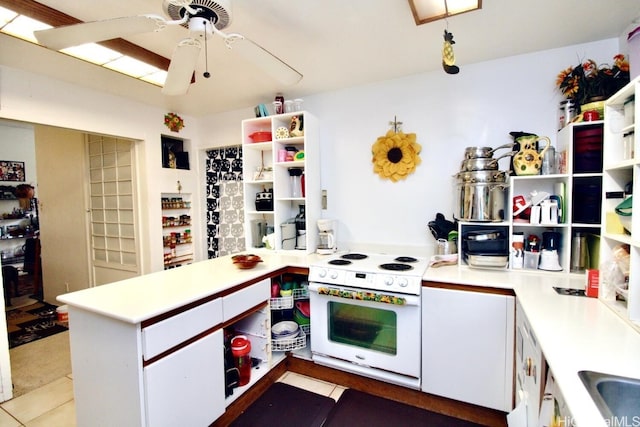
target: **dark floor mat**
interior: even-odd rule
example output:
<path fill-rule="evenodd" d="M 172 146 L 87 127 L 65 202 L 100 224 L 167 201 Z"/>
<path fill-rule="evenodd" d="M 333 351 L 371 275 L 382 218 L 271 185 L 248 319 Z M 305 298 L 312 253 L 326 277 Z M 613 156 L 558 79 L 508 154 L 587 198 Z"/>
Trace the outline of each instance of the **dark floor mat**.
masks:
<path fill-rule="evenodd" d="M 333 399 L 280 382 L 276 382 L 237 418 L 230 426 L 237 427 L 270 427 L 299 426 L 320 427 L 335 403 Z"/>
<path fill-rule="evenodd" d="M 28 306 L 11 310 L 6 312 L 7 327 L 9 342 L 9 348 L 13 348 L 18 346 L 68 330 L 67 326 L 57 321 L 56 306 L 43 302 L 39 302 Z"/>
<path fill-rule="evenodd" d="M 401 403 L 364 393 L 352 389 L 348 389 L 343 392 L 338 401 L 329 414 L 323 427 L 361 427 L 419 426 L 438 427 L 480 427 L 477 424 L 439 414 Z"/>

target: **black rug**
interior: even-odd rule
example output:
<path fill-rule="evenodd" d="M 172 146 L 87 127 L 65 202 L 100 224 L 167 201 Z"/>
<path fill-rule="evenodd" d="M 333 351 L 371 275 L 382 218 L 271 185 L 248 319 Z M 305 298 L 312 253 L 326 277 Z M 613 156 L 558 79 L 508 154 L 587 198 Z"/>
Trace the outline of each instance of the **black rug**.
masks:
<path fill-rule="evenodd" d="M 264 393 L 230 425 L 234 427 L 303 427 L 320 427 L 331 409 L 336 404 L 333 399 L 280 382 L 276 382 Z"/>
<path fill-rule="evenodd" d="M 21 308 L 11 310 L 6 312 L 9 343 L 9 349 L 68 330 L 66 326 L 57 321 L 56 305 L 41 302 Z"/>
<path fill-rule="evenodd" d="M 390 400 L 368 394 L 351 389 L 347 389 L 342 394 L 338 401 L 329 414 L 323 427 L 379 427 L 412 426 L 445 427 L 481 427 L 477 424 L 454 418 Z"/>

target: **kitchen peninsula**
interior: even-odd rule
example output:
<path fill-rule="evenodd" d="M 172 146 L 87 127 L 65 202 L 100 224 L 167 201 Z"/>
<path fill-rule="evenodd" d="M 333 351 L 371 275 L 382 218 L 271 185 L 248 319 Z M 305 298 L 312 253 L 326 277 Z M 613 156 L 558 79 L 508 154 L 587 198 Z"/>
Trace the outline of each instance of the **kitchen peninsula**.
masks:
<path fill-rule="evenodd" d="M 180 351 L 172 351 L 173 344 L 162 346 L 153 354 L 149 349 L 153 344 L 153 333 L 144 332 L 158 327 L 159 336 L 165 337 L 167 331 L 188 333 L 194 323 L 207 322 L 203 332 L 191 331 L 198 339 L 188 340 L 190 346 L 211 337 L 212 352 L 221 346 L 220 326 L 243 318 L 242 312 L 258 312 L 265 308 L 270 293 L 263 286 L 265 280 L 287 269 L 303 271 L 320 255 L 269 254 L 263 256 L 264 262 L 251 270 L 236 270 L 228 256 L 60 296 L 59 300 L 69 305 L 72 358 L 78 425 L 97 423 L 122 425 L 126 417 L 127 424 L 148 425 L 151 416 L 147 414 L 153 407 L 147 398 L 153 393 L 147 370 L 169 358 L 199 366 L 197 360 L 180 360 Z M 427 270 L 423 278 L 425 285 L 436 283 L 460 289 L 500 289 L 514 292 L 528 318 L 575 422 L 579 426 L 607 426 L 577 375 L 579 370 L 589 370 L 631 377 L 640 378 L 640 365 L 636 362 L 640 351 L 640 334 L 597 299 L 560 295 L 553 290 L 553 286 L 580 288 L 584 284 L 579 279 L 540 273 L 488 272 L 479 273 L 465 267 L 452 266 Z M 169 404 L 161 400 L 172 412 L 187 411 L 179 406 L 189 402 L 189 408 L 193 413 L 193 399 L 170 389 L 167 398 L 174 400 Z M 246 291 L 237 307 L 232 296 Z M 220 410 L 224 412 L 224 394 L 220 386 Z M 164 322 L 174 326 L 163 331 Z M 235 311 L 226 314 L 226 307 L 233 307 Z M 221 363 L 216 371 L 222 376 Z"/>

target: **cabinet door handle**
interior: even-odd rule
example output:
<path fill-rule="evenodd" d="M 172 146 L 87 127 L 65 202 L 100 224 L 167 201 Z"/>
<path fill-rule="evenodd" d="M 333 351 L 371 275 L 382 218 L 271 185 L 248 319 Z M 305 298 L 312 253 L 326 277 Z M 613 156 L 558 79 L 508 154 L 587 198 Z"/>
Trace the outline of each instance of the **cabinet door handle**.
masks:
<path fill-rule="evenodd" d="M 535 378 L 536 372 L 536 367 L 534 363 L 533 362 L 532 358 L 528 357 L 526 360 L 525 366 L 524 368 L 526 377 L 527 376 L 534 376 Z"/>

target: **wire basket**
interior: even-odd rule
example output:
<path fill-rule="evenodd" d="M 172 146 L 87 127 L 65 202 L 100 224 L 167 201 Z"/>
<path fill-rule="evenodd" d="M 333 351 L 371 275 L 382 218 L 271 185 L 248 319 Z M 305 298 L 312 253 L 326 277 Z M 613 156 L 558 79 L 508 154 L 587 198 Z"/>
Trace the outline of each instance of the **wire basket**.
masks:
<path fill-rule="evenodd" d="M 301 349 L 306 347 L 306 335 L 302 326 L 300 333 L 297 337 L 284 339 L 271 339 L 272 351 L 291 351 Z"/>
<path fill-rule="evenodd" d="M 294 300 L 303 299 L 308 299 L 309 297 L 308 291 L 308 287 L 301 287 L 303 288 L 299 288 L 293 289 L 293 298 Z"/>
<path fill-rule="evenodd" d="M 305 335 L 309 336 L 310 334 L 310 324 L 306 324 L 304 325 L 300 325 L 299 324 L 300 330 L 301 328 Z"/>
<path fill-rule="evenodd" d="M 293 308 L 293 304 L 294 298 L 293 296 L 285 296 L 287 297 L 271 298 L 270 301 L 270 307 L 272 310 L 276 310 L 289 309 Z"/>

